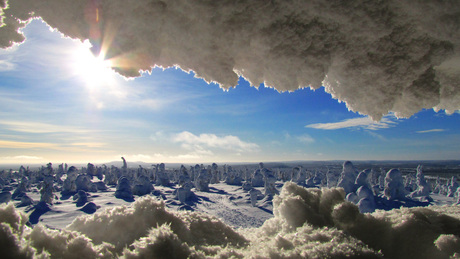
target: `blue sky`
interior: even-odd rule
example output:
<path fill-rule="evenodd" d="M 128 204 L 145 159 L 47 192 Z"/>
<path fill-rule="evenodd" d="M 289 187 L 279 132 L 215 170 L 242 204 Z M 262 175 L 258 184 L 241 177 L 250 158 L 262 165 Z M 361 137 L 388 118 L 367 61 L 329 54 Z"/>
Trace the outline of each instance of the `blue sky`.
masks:
<path fill-rule="evenodd" d="M 358 114 L 348 111 L 345 104 L 333 99 L 321 88 L 315 91 L 304 89 L 289 93 L 281 93 L 262 86 L 256 89 L 241 78 L 237 87 L 225 92 L 215 84 L 210 84 L 178 69 L 155 69 L 151 72 L 133 80 L 127 80 L 108 70 L 101 70 L 84 61 L 89 52 L 85 44 L 64 38 L 57 32 L 53 32 L 42 22 L 35 20 L 25 28 L 26 42 L 9 50 L 0 50 L 0 163 L 20 163 L 103 162 L 119 160 L 122 155 L 129 161 L 198 163 L 205 162 L 244 162 L 303 160 L 355 160 L 458 159 L 460 155 L 460 116 L 458 112 L 451 115 L 431 110 L 424 110 L 407 119 L 398 119 L 390 114 L 378 123 Z"/>

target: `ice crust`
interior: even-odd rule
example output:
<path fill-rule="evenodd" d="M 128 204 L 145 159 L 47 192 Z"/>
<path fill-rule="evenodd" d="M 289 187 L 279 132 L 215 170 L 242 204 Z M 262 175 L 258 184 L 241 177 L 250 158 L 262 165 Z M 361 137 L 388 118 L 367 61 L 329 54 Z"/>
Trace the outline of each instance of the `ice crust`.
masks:
<path fill-rule="evenodd" d="M 52 230 L 38 223 L 32 228 L 27 225 L 27 216 L 15 209 L 12 203 L 0 206 L 0 248 L 4 255 L 20 258 L 42 257 L 67 258 L 111 258 L 115 257 L 126 258 L 183 258 L 228 257 L 245 258 L 252 257 L 265 258 L 272 257 L 332 258 L 355 257 L 378 258 L 382 256 L 389 258 L 446 258 L 460 252 L 460 206 L 417 208 L 406 208 L 362 214 L 356 205 L 345 200 L 345 194 L 342 188 L 306 188 L 287 181 L 279 195 L 273 199 L 274 217 L 266 221 L 260 228 L 235 230 L 214 217 L 196 212 L 182 211 L 172 211 L 166 208 L 164 202 L 150 196 L 141 197 L 130 206 L 107 208 L 90 215 L 77 217 L 66 229 Z"/>
<path fill-rule="evenodd" d="M 41 18 L 52 27 L 69 37 L 82 40 L 90 39 L 95 54 L 105 52 L 105 57 L 113 62 L 115 70 L 126 77 L 136 77 L 155 66 L 168 67 L 178 66 L 185 71 L 194 71 L 196 75 L 208 82 L 215 82 L 225 89 L 237 85 L 239 77 L 243 77 L 257 88 L 263 83 L 280 91 L 292 91 L 305 87 L 316 89 L 322 86 L 335 98 L 346 103 L 348 109 L 369 115 L 377 120 L 390 111 L 401 117 L 407 117 L 424 108 L 444 109 L 449 113 L 460 109 L 460 50 L 459 1 L 416 0 L 400 1 L 325 1 L 321 0 L 299 1 L 267 1 L 259 0 L 229 1 L 199 1 L 177 0 L 171 1 L 143 0 L 131 1 L 117 0 L 105 1 L 21 0 L 7 1 L 0 1 L 0 15 L 3 25 L 0 29 L 0 48 L 7 48 L 24 41 L 25 37 L 19 30 L 27 25 L 31 18 Z"/>

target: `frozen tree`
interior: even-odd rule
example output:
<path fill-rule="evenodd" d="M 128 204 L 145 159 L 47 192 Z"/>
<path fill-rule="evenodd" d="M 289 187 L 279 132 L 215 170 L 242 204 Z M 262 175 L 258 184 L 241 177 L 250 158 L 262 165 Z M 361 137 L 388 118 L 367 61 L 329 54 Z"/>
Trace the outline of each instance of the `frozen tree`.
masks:
<path fill-rule="evenodd" d="M 183 203 L 184 203 L 191 200 L 194 195 L 194 193 L 190 190 L 193 188 L 193 184 L 190 182 L 185 182 L 184 184 L 175 190 L 175 195 L 176 199 Z"/>
<path fill-rule="evenodd" d="M 76 179 L 78 175 L 77 168 L 73 166 L 72 166 L 68 169 L 67 173 L 67 177 L 64 181 L 62 191 L 61 190 L 62 195 L 71 195 L 77 192 Z"/>
<path fill-rule="evenodd" d="M 97 174 L 97 168 L 93 165 L 95 164 L 89 163 L 87 165 L 86 173 L 91 177 L 96 176 Z"/>
<path fill-rule="evenodd" d="M 385 182 L 384 195 L 388 200 L 403 199 L 405 198 L 406 193 L 403 181 L 403 178 L 400 171 L 397 169 L 392 169 L 387 172 L 385 179 Z"/>
<path fill-rule="evenodd" d="M 148 194 L 152 192 L 154 188 L 150 181 L 148 177 L 144 175 L 140 175 L 142 176 L 139 176 L 132 190 L 132 193 L 135 195 L 142 196 Z"/>
<path fill-rule="evenodd" d="M 369 187 L 369 183 L 368 178 L 371 171 L 370 169 L 366 169 L 366 170 L 361 171 L 358 175 L 355 181 L 356 188 L 358 188 L 362 186 L 366 186 Z"/>
<path fill-rule="evenodd" d="M 165 165 L 166 164 L 162 163 L 158 165 L 157 164 L 155 173 L 156 179 L 156 184 L 158 185 L 165 186 L 169 186 L 170 184 L 170 180 L 168 175 L 165 169 Z"/>
<path fill-rule="evenodd" d="M 88 201 L 88 196 L 86 192 L 82 190 L 79 190 L 77 194 L 74 195 L 73 199 L 76 203 L 77 208 L 78 207 L 81 207 L 87 203 Z"/>
<path fill-rule="evenodd" d="M 84 174 L 79 174 L 81 175 L 78 175 L 75 181 L 76 186 L 76 190 L 82 190 L 86 192 L 90 190 L 90 187 L 91 181 L 88 175 Z"/>
<path fill-rule="evenodd" d="M 314 177 L 312 177 L 313 181 L 315 185 L 319 185 L 322 184 L 325 179 L 324 174 L 320 171 L 316 171 L 314 175 Z"/>
<path fill-rule="evenodd" d="M 110 186 L 116 185 L 119 178 L 118 173 L 117 174 L 118 169 L 112 166 L 111 168 L 105 171 L 105 175 L 104 182 L 105 184 Z"/>
<path fill-rule="evenodd" d="M 205 191 L 205 192 L 209 191 L 209 189 L 210 177 L 207 169 L 202 169 L 200 173 L 198 175 L 194 183 L 196 190 L 201 191 Z"/>
<path fill-rule="evenodd" d="M 299 183 L 297 184 L 299 185 L 309 187 L 315 187 L 316 185 L 314 180 L 314 176 L 312 176 L 308 178 L 303 184 Z"/>
<path fill-rule="evenodd" d="M 260 163 L 259 166 L 259 168 L 255 170 L 252 176 L 251 183 L 253 187 L 263 187 L 265 183 L 264 182 L 264 177 L 261 171 L 263 167 L 263 163 Z"/>
<path fill-rule="evenodd" d="M 378 185 L 380 190 L 383 190 L 385 187 L 385 179 L 386 175 L 383 170 L 381 170 L 378 180 Z"/>
<path fill-rule="evenodd" d="M 353 165 L 350 161 L 346 161 L 343 165 L 343 169 L 338 182 L 337 187 L 341 187 L 344 189 L 347 194 L 356 190 L 355 185 L 355 181 L 357 176 L 357 172 L 354 166 Z"/>
<path fill-rule="evenodd" d="M 328 170 L 326 174 L 327 183 L 327 187 L 329 188 L 336 187 L 338 182 L 338 176 L 332 171 Z"/>
<path fill-rule="evenodd" d="M 443 186 L 443 184 L 441 182 L 439 175 L 436 178 L 435 187 L 434 187 L 432 192 L 436 194 L 440 194 L 442 190 Z"/>
<path fill-rule="evenodd" d="M 132 200 L 133 198 L 133 196 L 129 179 L 127 177 L 123 176 L 118 180 L 118 183 L 116 187 L 115 196 L 116 198 L 128 200 Z"/>
<path fill-rule="evenodd" d="M 41 196 L 40 201 L 43 202 L 50 204 L 52 204 L 54 199 L 54 185 L 53 187 L 54 181 L 54 177 L 50 175 L 47 175 L 42 183 L 42 187 L 40 191 Z"/>
<path fill-rule="evenodd" d="M 265 195 L 268 195 L 273 196 L 277 194 L 278 194 L 278 192 L 275 186 L 276 181 L 276 177 L 274 175 L 272 171 L 264 168 L 265 169 L 262 169 L 264 176 L 264 187 Z"/>
<path fill-rule="evenodd" d="M 357 204 L 359 200 L 357 194 L 355 192 L 351 192 L 346 195 L 346 200 L 354 203 Z"/>
<path fill-rule="evenodd" d="M 122 170 L 122 174 L 123 176 L 127 176 L 128 172 L 128 170 L 127 163 L 124 157 L 121 157 L 121 158 L 123 162 Z"/>
<path fill-rule="evenodd" d="M 296 182 L 297 184 L 299 176 L 300 172 L 302 169 L 302 167 L 301 166 L 297 166 L 293 168 L 291 174 L 290 179 L 292 182 Z"/>
<path fill-rule="evenodd" d="M 178 182 L 179 186 L 183 186 L 187 183 L 191 183 L 191 179 L 187 170 L 185 167 L 185 166 L 182 165 L 179 172 L 180 172 Z"/>
<path fill-rule="evenodd" d="M 307 172 L 301 167 L 300 166 L 298 171 L 297 178 L 293 181 L 299 185 L 304 186 L 306 185 L 307 176 Z M 310 180 L 312 180 L 311 184 L 313 184 L 314 186 L 313 179 Z"/>
<path fill-rule="evenodd" d="M 227 176 L 225 180 L 226 183 L 230 185 L 236 185 L 241 186 L 243 180 L 239 173 L 240 172 L 235 171 L 231 166 L 228 166 L 227 172 Z"/>
<path fill-rule="evenodd" d="M 356 192 L 357 197 L 358 201 L 357 204 L 359 209 L 361 213 L 370 213 L 375 211 L 376 207 L 375 198 L 372 190 L 366 185 L 361 185 Z"/>
<path fill-rule="evenodd" d="M 218 165 L 215 163 L 213 163 L 211 167 L 211 176 L 210 183 L 213 184 L 219 183 L 220 179 L 220 177 L 218 169 Z"/>
<path fill-rule="evenodd" d="M 12 195 L 12 199 L 19 199 L 28 192 L 30 191 L 31 186 L 29 180 L 26 176 L 22 176 L 20 183 L 15 190 Z"/>
<path fill-rule="evenodd" d="M 455 176 L 452 176 L 450 183 L 447 188 L 447 197 L 454 197 L 454 194 L 459 186 L 459 183 L 458 185 L 457 180 Z"/>
<path fill-rule="evenodd" d="M 254 207 L 258 206 L 257 205 L 258 195 L 259 197 L 260 191 L 254 188 L 249 191 L 251 204 Z"/>
<path fill-rule="evenodd" d="M 417 168 L 416 181 L 416 188 L 410 195 L 410 197 L 416 197 L 425 196 L 429 196 L 431 191 L 431 187 L 427 181 L 425 179 L 424 175 L 422 171 L 422 167 L 420 164 Z"/>

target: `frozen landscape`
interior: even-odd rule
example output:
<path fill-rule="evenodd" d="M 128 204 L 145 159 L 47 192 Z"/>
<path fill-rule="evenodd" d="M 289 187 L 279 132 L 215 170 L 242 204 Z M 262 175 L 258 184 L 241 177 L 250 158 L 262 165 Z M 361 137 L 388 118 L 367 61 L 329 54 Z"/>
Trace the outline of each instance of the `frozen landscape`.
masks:
<path fill-rule="evenodd" d="M 418 0 L 395 1 L 333 0 L 243 0 L 237 1 L 127 0 L 0 0 L 0 258 L 460 258 L 460 70 L 460 1 Z"/>
<path fill-rule="evenodd" d="M 397 258 L 442 258 L 457 257 L 460 252 L 460 226 L 459 185 L 457 180 L 460 170 L 460 162 L 424 162 L 425 166 L 410 162 L 357 162 L 357 167 L 351 162 L 313 162 L 285 163 L 177 166 L 167 167 L 163 164 L 129 166 L 123 157 L 121 166 L 94 165 L 90 163 L 79 168 L 62 164 L 55 168 L 51 163 L 35 169 L 24 167 L 1 171 L 1 207 L 0 211 L 2 248 L 11 257 L 93 258 L 136 257 L 148 258 L 267 257 L 340 258 L 344 257 Z M 401 168 L 387 168 L 398 164 Z"/>

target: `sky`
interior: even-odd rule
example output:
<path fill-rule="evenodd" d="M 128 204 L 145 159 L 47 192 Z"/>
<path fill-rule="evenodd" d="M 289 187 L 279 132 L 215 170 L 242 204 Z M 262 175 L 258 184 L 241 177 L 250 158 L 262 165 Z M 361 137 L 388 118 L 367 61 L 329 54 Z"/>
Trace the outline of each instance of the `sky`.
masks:
<path fill-rule="evenodd" d="M 399 119 L 391 112 L 378 122 L 357 113 L 349 111 L 345 103 L 336 101 L 322 87 L 314 91 L 308 88 L 281 93 L 262 84 L 256 89 L 240 76 L 237 87 L 224 90 L 214 83 L 209 84 L 194 75 L 175 68 L 163 69 L 158 67 L 136 79 L 127 79 L 114 72 L 90 53 L 90 43 L 63 37 L 59 32 L 53 31 L 40 20 L 35 20 L 23 29 L 27 41 L 6 50 L 0 50 L 0 163 L 100 163 L 120 160 L 121 155 L 129 161 L 194 163 L 219 162 L 243 162 L 313 160 L 440 160 L 460 159 L 460 115 L 458 111 L 448 115 L 443 110 L 436 112 L 431 109 L 425 109 L 408 118 Z"/>

